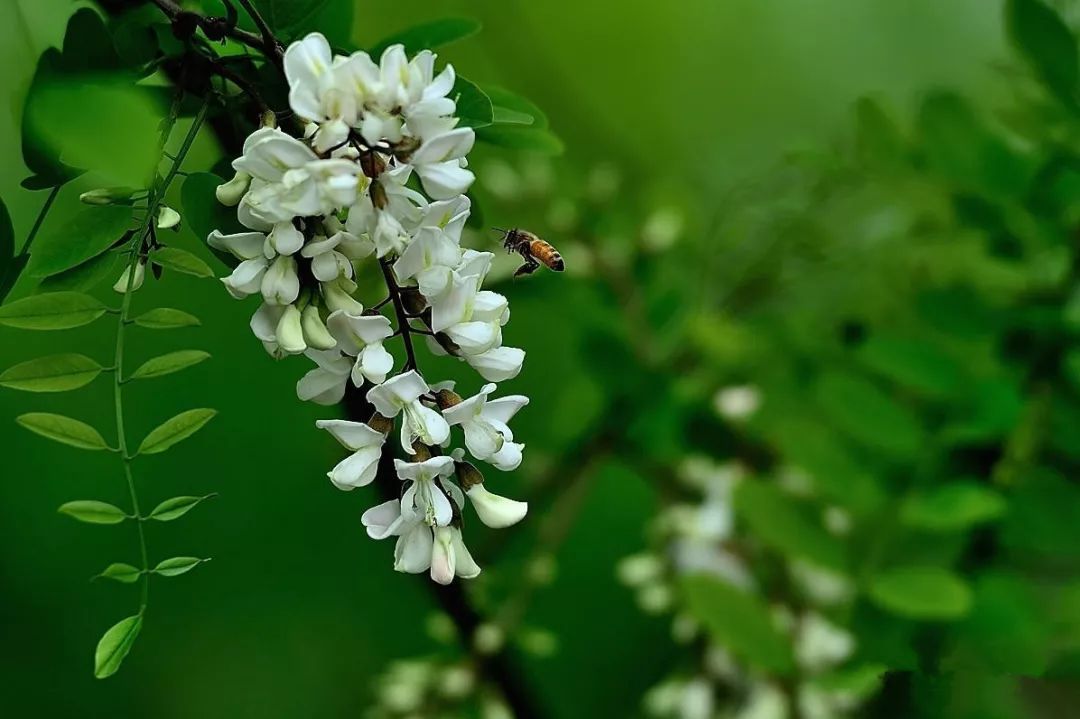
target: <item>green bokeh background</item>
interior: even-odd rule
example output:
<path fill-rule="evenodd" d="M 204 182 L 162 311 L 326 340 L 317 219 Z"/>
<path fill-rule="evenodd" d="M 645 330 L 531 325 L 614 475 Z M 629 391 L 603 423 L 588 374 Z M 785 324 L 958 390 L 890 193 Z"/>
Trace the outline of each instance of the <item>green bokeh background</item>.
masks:
<path fill-rule="evenodd" d="M 129 587 L 87 580 L 111 561 L 133 561 L 131 527 L 87 527 L 57 515 L 55 507 L 70 499 L 95 498 L 123 503 L 125 488 L 115 456 L 81 453 L 24 433 L 10 420 L 27 411 L 57 411 L 108 428 L 112 404 L 110 387 L 101 381 L 70 395 L 0 394 L 0 637 L 0 713 L 9 716 L 301 717 L 359 716 L 370 696 L 370 681 L 390 659 L 424 653 L 434 646 L 424 627 L 432 604 L 421 579 L 392 572 L 389 545 L 367 540 L 358 519 L 373 497 L 336 491 L 322 475 L 339 457 L 339 447 L 312 424 L 328 410 L 296 401 L 292 388 L 303 363 L 270 361 L 245 327 L 254 304 L 235 302 L 206 281 L 175 275 L 138 293 L 136 307 L 173 306 L 198 314 L 204 326 L 167 333 L 131 331 L 131 363 L 174 349 L 203 348 L 214 359 L 186 372 L 127 389 L 130 434 L 138 438 L 181 408 L 212 406 L 221 411 L 211 426 L 172 452 L 140 460 L 135 470 L 147 503 L 178 494 L 221 494 L 180 523 L 149 527 L 152 554 L 213 556 L 213 561 L 180 580 L 154 585 L 149 623 L 121 674 L 109 681 L 94 681 L 89 668 L 93 643 L 134 599 Z M 825 144 L 848 131 L 852 101 L 866 93 L 885 97 L 896 108 L 910 108 L 929 87 L 957 87 L 979 103 L 992 104 L 1006 91 L 994 67 L 1006 54 L 998 3 L 981 0 L 870 2 L 863 0 L 679 0 L 661 5 L 642 2 L 391 2 L 363 1 L 353 34 L 361 46 L 425 18 L 464 14 L 482 20 L 485 31 L 441 53 L 472 78 L 513 88 L 543 107 L 568 150 L 556 161 L 583 173 L 598 162 L 613 162 L 627 183 L 657 184 L 703 208 L 793 147 Z M 644 545 L 643 527 L 657 501 L 646 471 L 614 462 L 604 467 L 559 558 L 558 581 L 538 594 L 527 623 L 553 630 L 561 645 L 555 658 L 528 658 L 527 670 L 554 717 L 633 716 L 643 691 L 668 671 L 673 654 L 665 622 L 644 617 L 614 576 L 614 561 Z M 515 428 L 529 445 L 525 464 L 558 459 L 604 403 L 594 368 L 613 359 L 590 352 L 587 280 L 540 275 L 505 288 L 515 311 L 506 340 L 530 351 L 523 374 L 505 388 L 533 396 Z M 39 52 L 59 42 L 74 4 L 67 0 L 8 0 L 0 6 L 0 88 L 8 112 L 0 112 L 0 193 L 12 211 L 17 237 L 25 237 L 45 195 L 21 189 L 18 113 Z M 66 349 L 104 359 L 111 356 L 113 338 L 104 321 L 64 334 L 0 331 L 0 367 Z M 78 182 L 64 188 L 44 231 L 78 208 Z M 529 541 L 528 527 L 507 532 L 509 546 L 500 562 L 513 568 Z M 207 169 L 217 158 L 216 148 L 201 140 L 188 169 Z M 214 261 L 187 230 L 177 244 Z M 507 494 L 527 480 L 508 476 Z M 489 224 L 514 223 L 513 217 L 488 217 Z M 478 526 L 478 546 L 493 546 Z"/>

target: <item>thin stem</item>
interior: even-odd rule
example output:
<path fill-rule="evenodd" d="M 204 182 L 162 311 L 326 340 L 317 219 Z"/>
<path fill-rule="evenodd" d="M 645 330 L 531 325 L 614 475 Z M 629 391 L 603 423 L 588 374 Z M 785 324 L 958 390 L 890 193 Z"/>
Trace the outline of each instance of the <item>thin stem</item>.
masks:
<path fill-rule="evenodd" d="M 380 266 L 394 307 L 398 325 L 398 330 L 403 338 L 407 359 L 404 370 L 417 370 L 417 362 L 411 333 L 416 330 L 410 326 L 408 316 L 405 311 L 401 297 L 401 291 L 389 262 L 385 260 L 380 260 Z"/>
<path fill-rule="evenodd" d="M 50 209 L 60 190 L 60 186 L 58 185 L 52 188 L 46 200 L 38 214 L 21 251 L 20 256 L 28 255 L 33 242 L 37 235 Z"/>
<path fill-rule="evenodd" d="M 132 515 L 136 520 L 141 562 L 141 596 L 139 614 L 144 614 L 147 608 L 149 593 L 150 571 L 144 521 L 140 508 L 131 463 L 134 457 L 129 450 L 125 427 L 122 389 L 125 382 L 123 370 L 126 329 L 128 327 L 137 265 L 144 259 L 146 252 L 142 249 L 153 230 L 153 219 L 171 183 L 180 172 L 179 168 L 191 147 L 205 118 L 208 104 L 204 103 L 194 120 L 168 172 L 159 187 L 151 188 L 148 200 L 148 211 L 145 225 L 132 242 L 128 264 L 127 282 L 118 318 L 113 368 L 114 403 L 118 448 L 123 463 L 124 473 L 132 507 Z M 178 95 L 162 132 L 162 151 L 176 121 L 179 99 Z"/>
<path fill-rule="evenodd" d="M 206 26 L 207 21 L 206 17 L 198 13 L 186 10 L 172 0 L 151 0 L 172 22 L 183 15 L 196 17 L 201 28 Z M 227 32 L 228 36 L 246 46 L 265 51 L 264 38 L 241 28 L 233 26 L 229 28 Z M 267 54 L 273 58 L 275 54 Z"/>
<path fill-rule="evenodd" d="M 280 68 L 283 64 L 283 54 L 280 46 L 269 26 L 250 0 L 239 0 L 240 4 L 248 14 L 254 22 L 262 37 L 263 45 L 263 50 Z"/>

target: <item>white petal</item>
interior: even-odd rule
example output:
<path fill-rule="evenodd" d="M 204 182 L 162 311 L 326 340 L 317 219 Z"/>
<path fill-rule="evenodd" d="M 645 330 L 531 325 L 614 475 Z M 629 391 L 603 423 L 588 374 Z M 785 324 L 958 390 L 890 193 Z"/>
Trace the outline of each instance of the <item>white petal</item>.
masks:
<path fill-rule="evenodd" d="M 520 409 L 529 403 L 529 398 L 523 395 L 511 395 L 486 402 L 482 411 L 482 416 L 486 418 L 508 424 Z"/>
<path fill-rule="evenodd" d="M 216 249 L 227 252 L 242 260 L 250 260 L 262 256 L 262 247 L 267 235 L 259 232 L 249 232 L 224 235 L 215 229 L 208 237 L 207 241 L 210 246 Z"/>
<path fill-rule="evenodd" d="M 320 404 L 328 405 L 338 403 L 344 396 L 347 380 L 347 375 L 344 377 L 321 368 L 316 368 L 305 374 L 297 383 L 296 389 L 298 398 L 304 401 L 314 401 Z"/>
<path fill-rule="evenodd" d="M 354 453 L 336 465 L 328 475 L 331 480 L 339 489 L 348 490 L 370 484 L 375 478 L 381 454 L 381 447 L 366 447 Z"/>
<path fill-rule="evenodd" d="M 388 373 L 392 370 L 394 361 L 393 357 L 380 342 L 369 345 L 362 351 L 358 360 L 361 364 L 363 375 L 370 381 L 375 384 L 384 382 Z"/>
<path fill-rule="evenodd" d="M 456 565 L 455 572 L 457 576 L 466 579 L 471 579 L 479 575 L 481 569 L 475 561 L 466 547 L 463 541 L 462 534 L 459 529 L 453 528 L 453 540 L 452 547 L 455 555 Z"/>
<path fill-rule="evenodd" d="M 521 464 L 524 444 L 510 441 L 505 441 L 501 449 L 488 459 L 489 463 L 503 471 L 511 471 L 517 468 Z"/>
<path fill-rule="evenodd" d="M 430 577 L 437 583 L 447 585 L 451 583 L 456 573 L 456 561 L 453 539 L 453 529 L 441 525 L 434 530 L 434 544 L 431 559 Z"/>
<path fill-rule="evenodd" d="M 518 348 L 504 347 L 494 348 L 483 353 L 471 356 L 465 357 L 466 362 L 472 367 L 486 380 L 494 382 L 502 382 L 516 377 L 520 372 L 525 355 L 524 351 Z"/>
<path fill-rule="evenodd" d="M 504 440 L 503 435 L 496 431 L 489 423 L 482 421 L 471 421 L 463 425 L 466 446 L 471 454 L 478 459 L 487 460 L 503 448 Z"/>
<path fill-rule="evenodd" d="M 486 490 L 483 484 L 473 486 L 466 492 L 479 518 L 486 526 L 494 528 L 504 528 L 519 522 L 526 515 L 528 508 L 528 503 L 514 500 L 494 494 Z"/>
<path fill-rule="evenodd" d="M 375 430 L 365 423 L 345 420 L 316 420 L 316 427 L 326 430 L 346 448 L 353 451 L 368 447 L 381 447 L 386 439 L 386 434 Z"/>
<path fill-rule="evenodd" d="M 361 518 L 361 522 L 365 526 L 370 537 L 377 540 L 383 539 L 396 533 L 402 524 L 401 504 L 399 500 L 394 499 L 375 506 L 365 511 Z"/>
<path fill-rule="evenodd" d="M 400 537 L 395 547 L 395 570 L 400 572 L 419 573 L 426 571 L 431 564 L 433 542 L 432 531 L 427 525 L 420 523 Z"/>

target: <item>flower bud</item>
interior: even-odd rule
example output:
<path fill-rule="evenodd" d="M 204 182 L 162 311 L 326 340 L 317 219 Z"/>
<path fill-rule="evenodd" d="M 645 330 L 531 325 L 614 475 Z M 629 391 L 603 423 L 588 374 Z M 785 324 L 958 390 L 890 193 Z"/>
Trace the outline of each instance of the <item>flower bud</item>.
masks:
<path fill-rule="evenodd" d="M 441 389 L 436 394 L 436 400 L 440 409 L 444 410 L 462 403 L 462 397 L 450 389 Z"/>
<path fill-rule="evenodd" d="M 130 291 L 137 291 L 143 284 L 145 277 L 145 264 L 142 260 L 136 264 L 134 277 L 130 284 Z M 129 276 L 131 269 L 130 265 L 124 269 L 124 270 L 119 278 L 113 286 L 114 291 L 124 294 L 128 290 L 129 280 Z"/>
<path fill-rule="evenodd" d="M 284 351 L 295 354 L 303 352 L 307 347 L 303 334 L 301 312 L 292 304 L 286 306 L 276 328 L 276 339 L 278 344 Z"/>
<path fill-rule="evenodd" d="M 385 434 L 390 432 L 394 426 L 394 419 L 386 417 L 377 412 L 365 423 L 374 430 Z"/>
<path fill-rule="evenodd" d="M 401 289 L 400 296 L 404 308 L 410 315 L 420 315 L 428 306 L 427 300 L 417 287 L 405 287 Z"/>
<path fill-rule="evenodd" d="M 272 304 L 285 305 L 293 303 L 299 296 L 300 286 L 296 260 L 289 256 L 278 256 L 263 275 L 261 283 L 261 292 L 265 301 Z M 297 320 L 299 323 L 299 312 L 297 312 Z"/>
<path fill-rule="evenodd" d="M 251 180 L 251 176 L 244 172 L 238 171 L 231 180 L 217 187 L 215 193 L 217 200 L 222 204 L 229 207 L 238 205 L 248 188 Z"/>
<path fill-rule="evenodd" d="M 459 482 L 464 490 L 467 491 L 475 486 L 482 485 L 484 478 L 481 472 L 473 465 L 467 462 L 457 461 L 455 465 L 456 472 Z"/>
<path fill-rule="evenodd" d="M 301 323 L 304 339 L 307 345 L 315 349 L 324 350 L 332 349 L 337 346 L 337 341 L 329 332 L 326 326 L 320 317 L 318 308 L 314 305 L 308 305 L 301 313 Z"/>
<path fill-rule="evenodd" d="M 131 197 L 135 192 L 133 188 L 119 187 L 112 188 L 99 188 L 85 192 L 80 195 L 80 201 L 86 204 L 95 205 L 130 204 Z"/>
<path fill-rule="evenodd" d="M 492 528 L 503 528 L 513 525 L 525 517 L 528 507 L 527 502 L 517 501 L 488 492 L 482 484 L 476 484 L 466 491 L 481 522 Z"/>
<path fill-rule="evenodd" d="M 177 229 L 181 221 L 181 216 L 177 211 L 167 206 L 162 206 L 159 211 L 158 215 L 157 224 L 157 229 Z"/>
<path fill-rule="evenodd" d="M 431 579 L 440 584 L 447 585 L 451 583 L 455 577 L 456 559 L 453 544 L 453 529 L 448 526 L 435 526 L 434 531 L 434 543 L 432 553 L 430 573 Z"/>
<path fill-rule="evenodd" d="M 339 310 L 343 311 L 347 314 L 356 316 L 363 314 L 363 306 L 344 290 L 339 282 L 333 282 L 331 283 L 322 283 L 323 295 L 327 308 L 332 312 Z"/>

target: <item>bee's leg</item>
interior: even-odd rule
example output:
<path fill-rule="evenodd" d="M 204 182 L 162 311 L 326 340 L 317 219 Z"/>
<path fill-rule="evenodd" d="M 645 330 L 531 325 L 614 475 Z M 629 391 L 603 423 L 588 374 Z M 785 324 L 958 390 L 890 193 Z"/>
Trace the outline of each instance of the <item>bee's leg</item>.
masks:
<path fill-rule="evenodd" d="M 515 271 L 514 276 L 515 278 L 520 276 L 532 274 L 534 272 L 540 267 L 540 263 L 531 257 L 525 257 L 525 263 Z"/>

